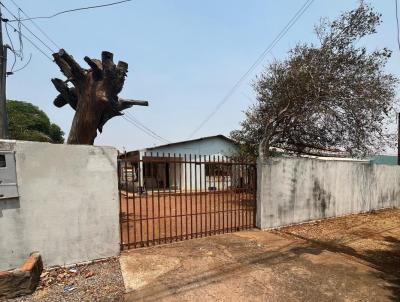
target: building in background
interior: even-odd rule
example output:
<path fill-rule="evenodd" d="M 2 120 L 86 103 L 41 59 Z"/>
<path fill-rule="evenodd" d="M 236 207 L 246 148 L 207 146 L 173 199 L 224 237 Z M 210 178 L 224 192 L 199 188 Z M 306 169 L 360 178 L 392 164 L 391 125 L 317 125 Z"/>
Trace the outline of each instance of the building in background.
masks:
<path fill-rule="evenodd" d="M 231 157 L 235 155 L 239 148 L 234 141 L 222 135 L 211 136 L 179 142 L 127 152 L 124 154 L 120 155 L 120 161 L 121 185 L 130 191 L 141 192 L 173 190 L 179 191 L 183 190 L 200 191 L 213 191 L 243 187 L 245 183 L 250 181 L 246 175 L 251 173 L 245 171 L 248 167 L 232 163 Z"/>

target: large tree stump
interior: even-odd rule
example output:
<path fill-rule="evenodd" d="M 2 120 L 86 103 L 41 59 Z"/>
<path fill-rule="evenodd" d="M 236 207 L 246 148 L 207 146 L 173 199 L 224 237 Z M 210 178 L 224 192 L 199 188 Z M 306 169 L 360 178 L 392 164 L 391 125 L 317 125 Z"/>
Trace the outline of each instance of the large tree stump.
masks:
<path fill-rule="evenodd" d="M 64 81 L 57 78 L 52 79 L 52 83 L 60 94 L 54 99 L 54 106 L 61 107 L 68 104 L 76 111 L 73 120 L 67 142 L 69 144 L 85 144 L 92 145 L 97 135 L 97 130 L 101 133 L 104 125 L 107 121 L 115 116 L 123 115 L 122 111 L 134 105 L 148 106 L 147 101 L 129 100 L 119 98 L 118 95 L 122 90 L 128 70 L 128 63 L 120 61 L 115 65 L 113 61 L 113 54 L 103 50 L 101 61 L 87 57 L 83 58 L 90 67 L 89 69 L 83 69 L 63 48 L 57 53 L 53 54 L 55 63 L 60 67 L 61 71 L 68 79 Z M 69 87 L 67 83 L 72 83 L 74 87 Z"/>

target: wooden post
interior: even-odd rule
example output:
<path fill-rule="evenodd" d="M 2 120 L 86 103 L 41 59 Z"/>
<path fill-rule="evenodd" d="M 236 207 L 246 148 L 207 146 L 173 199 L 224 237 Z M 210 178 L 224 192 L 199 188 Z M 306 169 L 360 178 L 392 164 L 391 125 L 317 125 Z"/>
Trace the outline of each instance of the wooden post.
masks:
<path fill-rule="evenodd" d="M 0 19 L 0 138 L 4 139 L 8 137 L 8 123 L 6 107 L 6 78 L 7 58 L 7 46 L 3 45 L 2 32 L 2 20 Z M 2 17 L 1 12 L 0 13 L 0 18 Z"/>

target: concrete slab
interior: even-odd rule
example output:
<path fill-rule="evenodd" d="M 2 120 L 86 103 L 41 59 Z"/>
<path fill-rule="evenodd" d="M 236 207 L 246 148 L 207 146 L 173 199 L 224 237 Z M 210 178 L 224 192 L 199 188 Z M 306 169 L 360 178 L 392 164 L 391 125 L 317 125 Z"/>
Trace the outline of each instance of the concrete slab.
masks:
<path fill-rule="evenodd" d="M 292 301 L 400 301 L 400 280 L 394 271 L 388 272 L 370 259 L 354 252 L 352 248 L 338 244 L 335 248 L 312 240 L 308 240 L 306 234 L 301 238 L 293 236 L 284 230 L 277 232 L 265 232 L 254 230 L 210 237 L 126 252 L 121 256 L 121 265 L 127 288 L 131 291 L 126 296 L 126 301 Z M 400 230 L 391 228 L 390 233 L 391 244 L 396 239 L 396 244 L 400 244 Z M 393 260 L 392 267 L 400 267 L 396 257 L 388 257 Z M 394 245 L 392 251 L 395 255 L 399 255 L 399 245 Z M 368 223 L 363 223 L 364 229 L 368 227 Z M 373 231 L 380 233 L 379 227 Z M 336 228 L 337 235 L 342 231 Z"/>
<path fill-rule="evenodd" d="M 172 270 L 178 266 L 180 262 L 177 257 L 168 257 L 161 255 L 140 255 L 140 254 L 135 257 L 132 257 L 128 255 L 122 255 L 120 258 L 120 264 L 126 290 L 126 292 L 130 292 L 141 288 L 155 281 L 159 277 L 165 274 L 169 271 Z"/>

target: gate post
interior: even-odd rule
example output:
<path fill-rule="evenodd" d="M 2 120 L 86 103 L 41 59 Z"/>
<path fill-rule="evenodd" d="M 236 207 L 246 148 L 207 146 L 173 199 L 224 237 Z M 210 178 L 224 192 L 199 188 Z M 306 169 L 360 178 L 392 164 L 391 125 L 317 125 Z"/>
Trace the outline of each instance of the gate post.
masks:
<path fill-rule="evenodd" d="M 262 229 L 262 214 L 261 216 L 263 206 L 262 197 L 263 180 L 262 182 L 263 168 L 262 159 L 259 155 L 256 162 L 257 167 L 256 172 L 257 170 L 256 181 L 256 191 L 257 189 L 256 196 L 256 227 L 260 229 Z"/>

